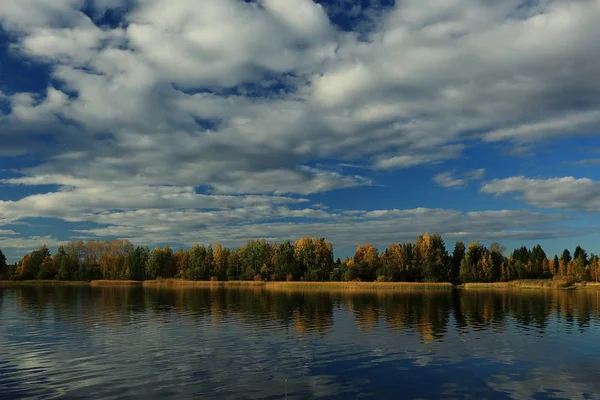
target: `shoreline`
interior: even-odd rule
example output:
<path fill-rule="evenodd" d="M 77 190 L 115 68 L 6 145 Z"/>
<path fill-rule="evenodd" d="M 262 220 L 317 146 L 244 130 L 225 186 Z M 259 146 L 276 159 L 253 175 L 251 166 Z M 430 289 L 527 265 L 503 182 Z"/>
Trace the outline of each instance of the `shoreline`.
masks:
<path fill-rule="evenodd" d="M 390 291 L 423 290 L 450 290 L 454 289 L 465 290 L 493 289 L 554 290 L 600 290 L 600 283 L 592 282 L 581 282 L 575 283 L 564 280 L 519 280 L 507 282 L 496 282 L 490 283 L 480 282 L 468 283 L 457 285 L 447 282 L 439 283 L 425 282 L 312 282 L 294 281 L 290 282 L 284 281 L 268 282 L 258 281 L 193 281 L 178 279 L 158 279 L 144 281 L 122 280 L 65 281 L 55 280 L 34 280 L 20 281 L 0 280 L 0 287 L 13 286 L 79 286 L 102 287 L 133 287 L 174 289 L 195 288 L 258 289 L 271 290 L 301 290 L 306 291 L 311 290 L 322 291 L 333 290 L 356 291 L 377 291 L 381 290 Z"/>
<path fill-rule="evenodd" d="M 315 290 L 319 291 L 334 290 L 345 290 L 349 291 L 356 290 L 360 291 L 373 290 L 397 290 L 401 291 L 412 290 L 451 290 L 454 286 L 450 283 L 404 282 L 312 282 L 294 281 L 290 282 L 284 281 L 269 282 L 257 281 L 191 281 L 175 279 L 158 280 L 144 281 L 142 286 L 146 288 L 231 288 L 247 289 L 250 288 L 270 290 Z"/>
<path fill-rule="evenodd" d="M 50 280 L 25 280 L 21 281 L 5 280 L 0 280 L 0 287 L 5 286 L 89 286 L 91 282 L 85 281 L 72 281 Z"/>

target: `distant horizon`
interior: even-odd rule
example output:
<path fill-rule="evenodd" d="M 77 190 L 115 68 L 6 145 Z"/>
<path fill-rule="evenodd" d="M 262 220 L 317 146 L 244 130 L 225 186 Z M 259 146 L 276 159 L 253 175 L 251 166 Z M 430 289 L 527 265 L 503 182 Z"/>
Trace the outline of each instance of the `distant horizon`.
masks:
<path fill-rule="evenodd" d="M 250 238 L 263 237 L 279 242 L 309 236 L 331 240 L 337 258 L 352 255 L 357 244 L 369 242 L 381 249 L 391 243 L 412 241 L 424 232 L 441 234 L 450 249 L 456 240 L 501 243 L 508 249 L 540 244 L 549 255 L 579 246 L 600 254 L 600 54 L 600 2 L 583 0 L 541 2 L 462 0 L 447 3 L 411 0 L 267 0 L 139 1 L 3 0 L 0 10 L 0 248 L 11 263 L 45 243 L 52 249 L 68 241 L 125 239 L 137 244 L 191 248 L 192 243 L 220 243 L 234 249 Z"/>

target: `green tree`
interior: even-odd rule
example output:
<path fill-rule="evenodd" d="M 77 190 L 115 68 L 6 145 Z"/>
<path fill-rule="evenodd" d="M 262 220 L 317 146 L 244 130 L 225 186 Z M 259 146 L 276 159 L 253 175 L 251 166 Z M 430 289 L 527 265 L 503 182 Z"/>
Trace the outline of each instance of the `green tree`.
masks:
<path fill-rule="evenodd" d="M 221 281 L 226 280 L 227 276 L 228 263 L 229 261 L 231 251 L 227 248 L 222 246 L 218 243 L 214 246 L 213 255 L 213 268 L 211 274 L 211 279 L 214 278 Z"/>
<path fill-rule="evenodd" d="M 240 280 L 240 263 L 241 265 L 240 257 L 241 249 L 236 249 L 235 251 L 231 251 L 228 258 L 227 275 L 227 279 L 231 281 Z"/>
<path fill-rule="evenodd" d="M 446 281 L 448 268 L 447 269 L 448 256 L 444 241 L 439 234 L 427 235 L 429 234 L 424 234 L 417 239 L 415 246 L 419 251 L 421 259 L 422 276 L 425 281 L 436 282 Z"/>
<path fill-rule="evenodd" d="M 483 260 L 485 259 L 487 250 L 483 245 L 478 242 L 472 242 L 469 247 L 461 263 L 459 274 L 460 281 L 464 283 L 472 282 L 476 282 L 484 280 L 484 269 L 483 271 L 484 264 Z"/>
<path fill-rule="evenodd" d="M 353 258 L 352 271 L 352 280 L 358 280 L 367 282 L 375 280 L 377 272 L 380 268 L 380 258 L 378 249 L 369 243 L 366 243 L 364 246 L 360 245 L 356 248 L 355 254 Z"/>
<path fill-rule="evenodd" d="M 588 277 L 585 269 L 589 266 L 588 260 L 588 256 L 586 250 L 582 248 L 578 245 L 575 250 L 574 255 L 574 259 L 576 263 L 576 270 L 575 272 L 577 279 L 587 279 Z"/>
<path fill-rule="evenodd" d="M 323 238 L 314 239 L 315 256 L 314 265 L 315 270 L 308 270 L 307 273 L 308 280 L 319 281 L 327 281 L 333 269 L 334 262 L 333 249 L 332 244 Z"/>
<path fill-rule="evenodd" d="M 126 271 L 127 279 L 134 280 L 144 280 L 145 278 L 146 266 L 148 262 L 149 258 L 150 251 L 148 247 L 137 246 L 134 248 L 130 248 L 127 254 L 125 259 Z"/>
<path fill-rule="evenodd" d="M 572 258 L 569 250 L 568 249 L 564 249 L 561 259 L 567 264 L 572 260 Z"/>
<path fill-rule="evenodd" d="M 381 267 L 377 275 L 377 279 L 381 281 L 399 281 L 404 280 L 405 271 L 402 269 L 405 265 L 405 256 L 403 246 L 399 243 L 391 243 L 386 249 L 380 257 Z"/>
<path fill-rule="evenodd" d="M 8 266 L 6 261 L 6 257 L 0 249 L 0 279 L 7 279 L 9 278 L 8 273 Z"/>
<path fill-rule="evenodd" d="M 309 237 L 306 237 L 299 239 L 294 243 L 294 247 L 295 261 L 299 268 L 302 275 L 303 279 L 307 279 L 307 271 L 316 269 L 314 265 L 315 259 L 315 251 L 314 244 L 313 240 Z"/>
<path fill-rule="evenodd" d="M 258 280 L 263 279 L 272 273 L 272 261 L 270 245 L 263 239 L 258 240 L 249 240 L 243 250 L 241 257 L 241 261 L 244 270 L 241 275 L 241 279 L 246 280 Z"/>
<path fill-rule="evenodd" d="M 159 277 L 165 278 L 170 276 L 166 276 L 165 271 L 170 271 L 174 270 L 173 263 L 174 265 L 173 255 L 172 250 L 166 245 L 163 249 L 157 247 L 150 252 L 146 266 L 146 279 L 155 279 Z"/>
<path fill-rule="evenodd" d="M 73 268 L 71 264 L 72 262 L 66 252 L 64 246 L 60 245 L 58 248 L 57 252 L 54 256 L 54 263 L 57 270 L 58 279 L 63 280 L 71 280 L 73 277 L 75 268 Z"/>
<path fill-rule="evenodd" d="M 273 280 L 282 281 L 286 280 L 291 281 L 300 280 L 302 272 L 296 263 L 294 255 L 294 247 L 291 242 L 288 240 L 279 244 L 275 250 L 274 271 Z"/>
<path fill-rule="evenodd" d="M 458 240 L 455 245 L 455 246 L 450 263 L 449 275 L 449 279 L 451 282 L 455 282 L 459 281 L 459 275 L 461 263 L 465 256 L 466 249 L 465 245 L 462 241 Z"/>
<path fill-rule="evenodd" d="M 538 279 L 543 277 L 544 269 L 543 265 L 547 258 L 546 254 L 539 244 L 532 248 L 529 261 L 530 265 L 528 277 L 534 279 Z"/>
<path fill-rule="evenodd" d="M 205 247 L 197 244 L 190 250 L 189 267 L 186 278 L 192 280 L 203 280 L 207 277 L 209 272 L 206 267 L 207 252 Z"/>
<path fill-rule="evenodd" d="M 24 257 L 18 264 L 16 273 L 19 279 L 24 280 L 38 279 L 40 268 L 45 259 L 51 257 L 50 251 L 46 245 L 43 245 L 40 249 L 33 251 L 29 254 Z"/>

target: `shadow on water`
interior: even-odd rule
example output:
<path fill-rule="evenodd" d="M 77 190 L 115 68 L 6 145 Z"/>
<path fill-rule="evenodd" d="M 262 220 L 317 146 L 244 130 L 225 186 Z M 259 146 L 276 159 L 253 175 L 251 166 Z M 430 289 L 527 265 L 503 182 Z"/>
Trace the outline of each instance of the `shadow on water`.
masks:
<path fill-rule="evenodd" d="M 193 289 L 153 289 L 134 287 L 25 286 L 0 288 L 0 398 L 34 397 L 101 398 L 143 397 L 264 398 L 355 398 L 359 396 L 417 398 L 600 398 L 599 293 L 581 291 L 524 291 L 500 290 L 377 292 L 310 292 L 215 288 Z"/>

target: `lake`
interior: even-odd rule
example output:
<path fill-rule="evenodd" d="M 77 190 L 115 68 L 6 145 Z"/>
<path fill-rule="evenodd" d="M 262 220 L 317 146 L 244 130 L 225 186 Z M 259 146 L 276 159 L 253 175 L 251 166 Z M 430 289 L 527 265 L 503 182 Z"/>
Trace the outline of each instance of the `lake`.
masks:
<path fill-rule="evenodd" d="M 418 290 L 396 293 L 382 291 L 373 293 L 272 291 L 261 289 L 168 289 L 56 286 L 0 286 L 0 398 L 83 398 L 326 399 L 384 398 L 457 399 L 600 399 L 600 291 L 484 290 Z"/>

